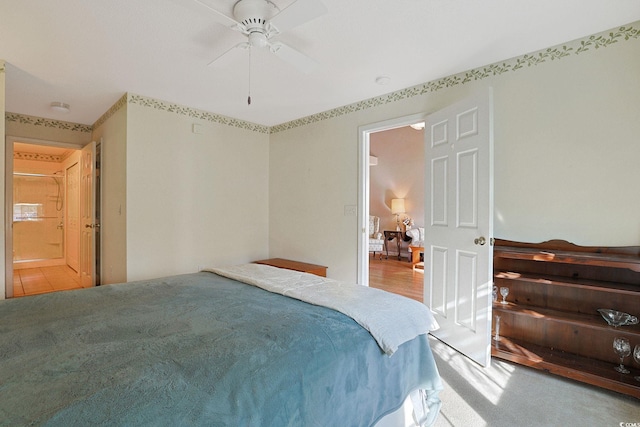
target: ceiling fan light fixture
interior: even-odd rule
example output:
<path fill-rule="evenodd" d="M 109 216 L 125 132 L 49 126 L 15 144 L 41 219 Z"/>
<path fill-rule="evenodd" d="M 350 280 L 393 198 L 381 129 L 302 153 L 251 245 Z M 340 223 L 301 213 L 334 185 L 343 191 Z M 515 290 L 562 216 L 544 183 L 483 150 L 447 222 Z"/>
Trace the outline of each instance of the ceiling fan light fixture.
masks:
<path fill-rule="evenodd" d="M 250 46 L 253 47 L 263 48 L 263 47 L 267 46 L 268 42 L 266 35 L 262 32 L 254 31 L 249 34 L 248 38 Z"/>
<path fill-rule="evenodd" d="M 325 14 L 327 10 L 320 0 L 297 0 L 281 10 L 272 0 L 238 0 L 233 8 L 233 19 L 201 0 L 194 0 L 216 13 L 219 21 L 232 30 L 238 31 L 248 38 L 245 42 L 237 44 L 234 48 L 246 49 L 254 47 L 269 47 L 270 52 L 276 54 L 279 58 L 293 66 L 303 73 L 309 73 L 316 69 L 319 64 L 314 60 L 281 41 L 271 41 L 273 37 Z M 209 67 L 233 49 L 232 47 L 208 63 Z"/>
<path fill-rule="evenodd" d="M 53 111 L 57 113 L 61 113 L 65 114 L 70 112 L 70 105 L 62 102 L 51 102 L 50 107 Z"/>

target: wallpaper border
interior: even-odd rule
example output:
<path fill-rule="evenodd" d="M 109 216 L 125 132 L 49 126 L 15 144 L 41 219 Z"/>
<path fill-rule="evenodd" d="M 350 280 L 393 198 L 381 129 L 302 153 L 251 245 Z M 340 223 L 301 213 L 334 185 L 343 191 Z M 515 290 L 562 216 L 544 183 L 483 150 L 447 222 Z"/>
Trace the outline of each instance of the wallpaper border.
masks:
<path fill-rule="evenodd" d="M 126 93 L 117 100 L 107 111 L 92 125 L 92 129 L 95 130 L 99 128 L 103 123 L 111 117 L 121 108 L 126 105 L 127 97 L 128 93 Z"/>
<path fill-rule="evenodd" d="M 43 118 L 25 115 L 16 113 L 6 112 L 5 115 L 5 120 L 8 122 L 14 122 L 22 124 L 52 128 L 79 132 L 90 133 L 92 132 L 92 126 L 88 125 Z"/>
<path fill-rule="evenodd" d="M 27 160 L 34 161 L 49 162 L 58 163 L 62 162 L 64 158 L 62 155 L 46 154 L 42 153 L 22 152 L 14 151 L 14 155 L 13 158 L 17 160 Z"/>
<path fill-rule="evenodd" d="M 270 127 L 253 123 L 193 108 L 152 98 L 134 94 L 129 94 L 128 103 L 174 113 L 193 118 L 200 119 L 216 123 L 235 127 L 243 129 L 267 134 L 270 133 Z"/>
<path fill-rule="evenodd" d="M 594 49 L 605 48 L 621 41 L 640 38 L 640 21 L 611 30 L 607 30 L 597 34 L 570 42 L 491 64 L 400 90 L 333 109 L 270 127 L 270 133 L 275 133 L 295 128 L 378 106 L 383 105 L 466 83 L 479 80 L 509 72 L 514 72 L 529 67 L 536 66 L 549 61 L 559 60 L 574 55 L 578 55 Z"/>

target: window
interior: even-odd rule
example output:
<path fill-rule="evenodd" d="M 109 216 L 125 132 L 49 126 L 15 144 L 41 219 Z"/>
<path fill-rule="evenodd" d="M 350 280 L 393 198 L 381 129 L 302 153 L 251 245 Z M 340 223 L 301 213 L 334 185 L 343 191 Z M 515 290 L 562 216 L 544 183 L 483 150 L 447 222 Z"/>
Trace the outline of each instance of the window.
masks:
<path fill-rule="evenodd" d="M 40 221 L 42 216 L 42 204 L 38 203 L 14 203 L 13 220 L 14 222 L 25 221 Z"/>

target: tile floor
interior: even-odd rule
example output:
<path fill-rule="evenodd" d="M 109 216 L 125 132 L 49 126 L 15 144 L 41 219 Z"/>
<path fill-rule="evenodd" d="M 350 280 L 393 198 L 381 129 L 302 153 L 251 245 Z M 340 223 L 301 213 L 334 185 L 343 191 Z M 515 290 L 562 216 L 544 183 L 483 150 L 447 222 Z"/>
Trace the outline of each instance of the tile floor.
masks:
<path fill-rule="evenodd" d="M 14 288 L 14 297 L 18 297 L 72 289 L 77 289 L 82 288 L 79 275 L 74 270 L 67 266 L 55 266 L 51 267 L 45 267 L 14 270 L 14 278 L 13 282 Z"/>

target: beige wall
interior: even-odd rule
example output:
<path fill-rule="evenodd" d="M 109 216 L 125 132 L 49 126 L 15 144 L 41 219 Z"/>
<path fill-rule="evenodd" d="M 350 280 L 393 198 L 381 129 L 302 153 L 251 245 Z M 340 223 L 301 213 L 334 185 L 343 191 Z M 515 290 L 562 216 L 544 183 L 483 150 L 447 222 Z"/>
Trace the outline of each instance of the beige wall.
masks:
<path fill-rule="evenodd" d="M 637 196 L 640 183 L 640 119 L 640 78 L 640 39 L 633 39 L 580 55 L 530 68 L 495 79 L 496 118 L 495 195 L 496 236 L 517 240 L 536 241 L 558 238 L 585 245 L 640 245 L 640 200 Z"/>
<path fill-rule="evenodd" d="M 327 276 L 334 278 L 350 278 L 350 273 L 355 273 L 357 234 L 356 216 L 345 216 L 344 205 L 357 205 L 357 127 L 350 116 L 342 116 L 334 119 L 322 121 L 271 135 L 270 143 L 269 190 L 269 256 L 293 259 L 328 266 Z"/>
<path fill-rule="evenodd" d="M 270 255 L 301 258 L 329 266 L 328 276 L 342 280 L 357 281 L 357 217 L 344 215 L 343 206 L 357 204 L 358 156 L 358 126 L 421 112 L 432 112 L 489 86 L 494 88 L 495 112 L 495 237 L 536 242 L 556 238 L 584 245 L 640 245 L 640 200 L 637 196 L 640 180 L 639 107 L 640 89 L 640 39 L 619 37 L 616 43 L 596 49 L 592 43 L 587 51 L 577 54 L 580 43 L 566 44 L 572 54 L 552 59 L 538 53 L 499 64 L 503 69 L 493 68 L 451 77 L 408 93 L 413 95 L 393 97 L 392 101 L 371 102 L 362 108 L 345 108 L 346 113 L 326 114 L 321 119 L 306 118 L 303 126 L 287 125 L 271 136 Z"/>
<path fill-rule="evenodd" d="M 391 200 L 396 197 L 405 199 L 406 214 L 400 216 L 400 220 L 407 215 L 413 219 L 415 227 L 424 227 L 424 197 L 425 193 L 424 184 L 424 132 L 406 126 L 389 130 L 372 133 L 370 137 L 370 153 L 378 158 L 378 165 L 370 167 L 370 214 L 380 217 L 380 230 L 396 230 L 396 216 L 391 213 Z"/>
<path fill-rule="evenodd" d="M 197 271 L 197 267 L 248 262 L 268 256 L 269 155 L 269 135 L 184 114 L 166 111 L 161 101 L 128 103 L 127 112 L 126 158 L 126 226 L 127 280 L 135 280 Z M 193 124 L 199 124 L 199 134 L 193 132 Z"/>

